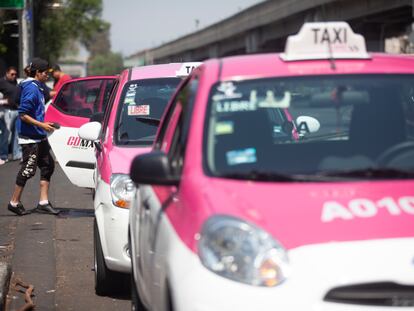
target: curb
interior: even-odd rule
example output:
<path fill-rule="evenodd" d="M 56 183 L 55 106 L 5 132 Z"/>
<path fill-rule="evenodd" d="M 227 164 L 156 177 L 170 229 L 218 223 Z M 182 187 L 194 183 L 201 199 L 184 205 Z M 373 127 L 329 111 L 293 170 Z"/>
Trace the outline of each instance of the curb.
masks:
<path fill-rule="evenodd" d="M 0 262 L 0 311 L 3 311 L 5 307 L 6 299 L 8 292 L 11 274 L 12 270 L 11 269 L 11 265 L 7 263 L 4 262 Z"/>

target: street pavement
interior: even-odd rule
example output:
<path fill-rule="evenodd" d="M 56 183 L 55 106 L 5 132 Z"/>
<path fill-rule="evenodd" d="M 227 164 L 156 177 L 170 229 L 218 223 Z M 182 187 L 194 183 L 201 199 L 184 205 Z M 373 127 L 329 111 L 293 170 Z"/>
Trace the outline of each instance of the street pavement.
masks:
<path fill-rule="evenodd" d="M 127 289 L 113 297 L 98 297 L 94 291 L 93 252 L 93 208 L 91 190 L 76 187 L 69 182 L 57 163 L 55 172 L 52 178 L 50 193 L 50 200 L 54 206 L 62 211 L 60 216 L 33 214 L 20 217 L 10 213 L 7 209 L 7 205 L 14 187 L 15 177 L 20 164 L 16 161 L 0 166 L 0 262 L 11 263 L 13 273 L 7 301 L 7 311 L 19 310 L 25 303 L 23 293 L 17 291 L 13 286 L 18 279 L 35 287 L 33 300 L 36 306 L 36 310 L 46 311 L 51 310 L 74 310 L 78 311 L 87 310 L 130 310 L 130 303 L 129 290 Z M 22 202 L 26 209 L 34 208 L 38 202 L 39 190 L 39 171 L 28 183 L 23 194 Z"/>

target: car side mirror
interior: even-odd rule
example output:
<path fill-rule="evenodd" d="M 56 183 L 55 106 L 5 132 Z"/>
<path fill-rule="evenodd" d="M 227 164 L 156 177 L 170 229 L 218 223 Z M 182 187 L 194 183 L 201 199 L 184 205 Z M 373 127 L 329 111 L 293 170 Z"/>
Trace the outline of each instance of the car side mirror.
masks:
<path fill-rule="evenodd" d="M 102 112 L 96 112 L 98 113 L 94 113 L 90 118 L 89 122 L 93 122 L 95 121 L 101 123 L 102 123 L 102 121 L 104 117 L 104 113 Z"/>
<path fill-rule="evenodd" d="M 85 140 L 94 142 L 98 140 L 100 136 L 101 129 L 102 127 L 100 122 L 95 121 L 93 122 L 89 122 L 85 124 L 80 127 L 78 133 L 79 137 Z"/>
<path fill-rule="evenodd" d="M 132 180 L 136 184 L 168 185 L 178 185 L 179 181 L 179 177 L 175 176 L 172 172 L 169 159 L 165 153 L 160 151 L 155 151 L 137 156 L 133 159 L 130 171 L 130 176 Z"/>

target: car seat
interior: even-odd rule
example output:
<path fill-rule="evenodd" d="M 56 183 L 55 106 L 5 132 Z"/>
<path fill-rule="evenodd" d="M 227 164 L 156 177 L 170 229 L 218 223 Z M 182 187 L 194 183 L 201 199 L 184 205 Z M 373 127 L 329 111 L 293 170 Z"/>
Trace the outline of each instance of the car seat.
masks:
<path fill-rule="evenodd" d="M 360 103 L 354 105 L 351 118 L 349 133 L 352 154 L 360 154 L 365 155 L 373 159 L 390 147 L 403 141 L 406 139 L 404 115 L 401 99 L 396 90 L 388 87 L 384 88 L 373 88 L 370 93 L 370 102 L 367 104 Z"/>

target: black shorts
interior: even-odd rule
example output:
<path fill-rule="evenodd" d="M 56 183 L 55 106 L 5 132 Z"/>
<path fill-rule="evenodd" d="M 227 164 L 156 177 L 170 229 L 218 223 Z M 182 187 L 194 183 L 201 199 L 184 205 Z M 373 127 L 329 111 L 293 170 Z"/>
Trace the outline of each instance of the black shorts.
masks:
<path fill-rule="evenodd" d="M 47 140 L 43 140 L 39 143 L 25 144 L 21 144 L 22 148 L 23 160 L 21 164 L 21 167 L 17 175 L 16 181 L 16 185 L 24 187 L 27 181 L 35 175 L 37 167 L 39 167 L 41 176 L 39 180 L 49 181 L 54 171 L 55 163 L 54 165 L 54 160 L 50 152 L 50 146 Z"/>

